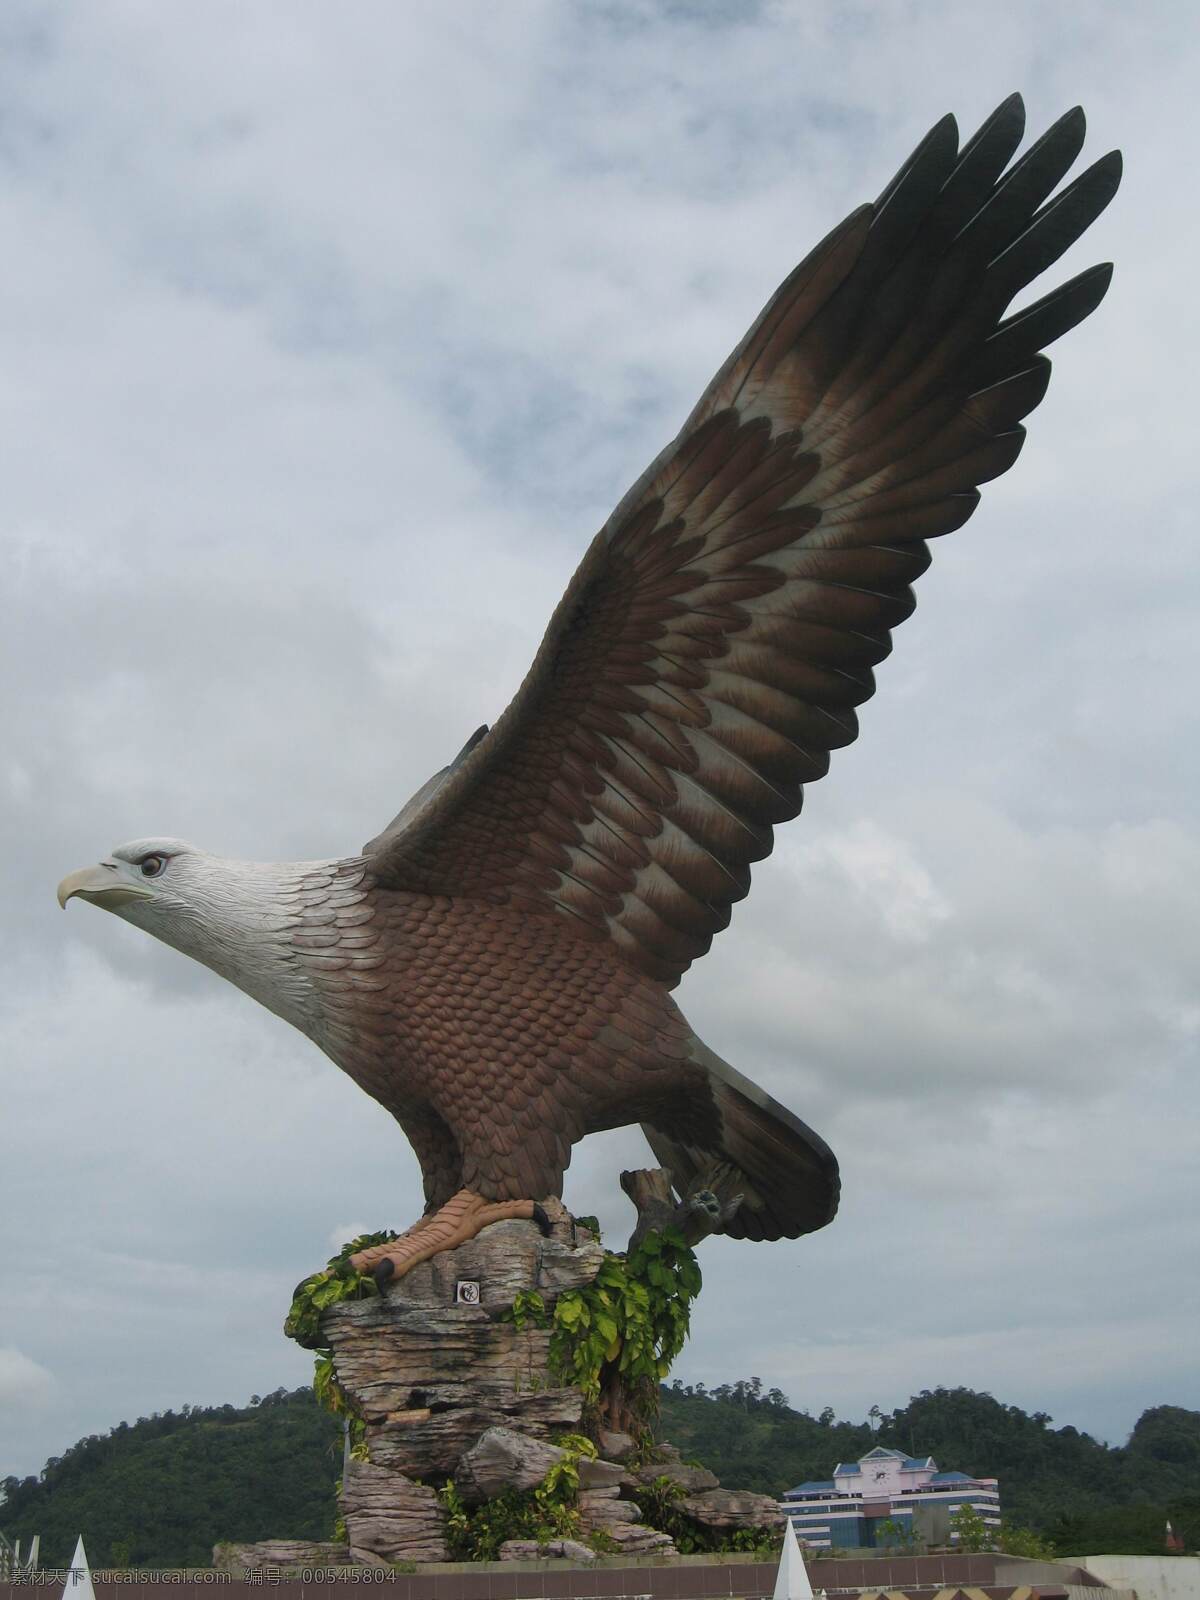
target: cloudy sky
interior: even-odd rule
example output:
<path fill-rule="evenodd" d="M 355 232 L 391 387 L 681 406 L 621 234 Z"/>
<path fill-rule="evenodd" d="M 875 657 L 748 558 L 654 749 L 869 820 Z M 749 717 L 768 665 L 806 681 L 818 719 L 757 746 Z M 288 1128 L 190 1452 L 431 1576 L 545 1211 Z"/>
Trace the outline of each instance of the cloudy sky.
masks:
<path fill-rule="evenodd" d="M 311 1361 L 280 1333 L 292 1286 L 360 1227 L 405 1226 L 421 1209 L 416 1163 L 394 1123 L 299 1035 L 197 966 L 84 903 L 56 907 L 56 880 L 130 837 L 172 833 L 229 856 L 304 859 L 352 852 L 511 695 L 587 539 L 689 408 L 780 278 L 849 207 L 876 194 L 931 121 L 951 108 L 967 132 L 1013 87 L 1025 92 L 1034 132 L 1077 100 L 1087 106 L 1091 156 L 1120 143 L 1128 160 L 1123 193 L 1055 275 L 1112 257 L 1118 272 L 1105 307 L 1064 344 L 1023 458 L 965 530 L 942 543 L 853 749 L 841 753 L 680 1000 L 701 1036 L 826 1134 L 844 1166 L 845 1204 L 831 1228 L 797 1243 L 703 1246 L 708 1283 L 679 1375 L 712 1384 L 756 1373 L 801 1405 L 857 1418 L 933 1384 L 967 1384 L 1119 1442 L 1148 1404 L 1200 1405 L 1198 1298 L 1196 647 L 1195 98 L 1200 42 L 1182 4 L 795 3 L 205 4 L 12 2 L 0 20 L 0 298 L 3 993 L 0 997 L 0 1475 L 31 1472 L 79 1436 L 172 1405 L 229 1401 L 306 1380 Z M 632 1217 L 615 1175 L 648 1152 L 630 1132 L 579 1147 L 566 1197 L 625 1237 Z"/>

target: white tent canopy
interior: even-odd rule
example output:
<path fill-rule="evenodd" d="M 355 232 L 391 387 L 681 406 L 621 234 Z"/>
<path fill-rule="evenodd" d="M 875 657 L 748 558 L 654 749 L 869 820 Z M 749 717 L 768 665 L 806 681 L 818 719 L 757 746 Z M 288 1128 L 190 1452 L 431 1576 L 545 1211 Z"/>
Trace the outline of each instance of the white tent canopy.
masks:
<path fill-rule="evenodd" d="M 814 1600 L 813 1592 L 797 1541 L 791 1516 L 785 1518 L 784 1542 L 774 1591 L 773 1600 Z"/>
<path fill-rule="evenodd" d="M 63 1600 L 95 1600 L 95 1594 L 82 1536 L 80 1535 L 73 1555 L 64 1590 Z"/>

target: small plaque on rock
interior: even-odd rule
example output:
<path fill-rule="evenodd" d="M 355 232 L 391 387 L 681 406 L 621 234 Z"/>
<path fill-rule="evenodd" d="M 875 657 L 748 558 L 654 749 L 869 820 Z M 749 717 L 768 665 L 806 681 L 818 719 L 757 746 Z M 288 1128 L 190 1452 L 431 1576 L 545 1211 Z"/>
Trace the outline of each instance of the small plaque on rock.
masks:
<path fill-rule="evenodd" d="M 478 1305 L 480 1301 L 480 1285 L 478 1281 L 472 1280 L 457 1280 L 456 1285 L 456 1304 Z"/>

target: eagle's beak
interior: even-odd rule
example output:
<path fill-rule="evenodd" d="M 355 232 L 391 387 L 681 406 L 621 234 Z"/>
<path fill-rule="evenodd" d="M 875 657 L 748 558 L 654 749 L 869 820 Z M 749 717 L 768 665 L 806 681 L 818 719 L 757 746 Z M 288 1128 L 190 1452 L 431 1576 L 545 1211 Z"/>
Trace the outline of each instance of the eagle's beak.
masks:
<path fill-rule="evenodd" d="M 66 876 L 58 885 L 57 896 L 60 907 L 64 908 L 71 897 L 78 896 L 107 907 L 135 899 L 152 897 L 152 891 L 121 878 L 118 864 L 105 862 L 93 867 L 81 869 Z"/>

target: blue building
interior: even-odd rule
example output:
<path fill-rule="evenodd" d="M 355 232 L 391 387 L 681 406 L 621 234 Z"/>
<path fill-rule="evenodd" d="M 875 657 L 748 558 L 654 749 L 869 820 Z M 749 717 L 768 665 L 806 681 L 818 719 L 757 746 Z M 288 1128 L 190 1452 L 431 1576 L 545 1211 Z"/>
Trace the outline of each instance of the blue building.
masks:
<path fill-rule="evenodd" d="M 877 1446 L 857 1462 L 837 1464 L 832 1479 L 805 1482 L 786 1492 L 780 1507 L 791 1520 L 798 1539 L 813 1548 L 867 1548 L 897 1543 L 897 1528 L 929 1543 L 953 1543 L 955 1536 L 949 1522 L 955 1510 L 965 1505 L 973 1507 L 989 1526 L 1000 1526 L 999 1485 L 995 1478 L 973 1478 L 958 1471 L 940 1471 L 932 1457 L 916 1458 L 892 1449 Z"/>

